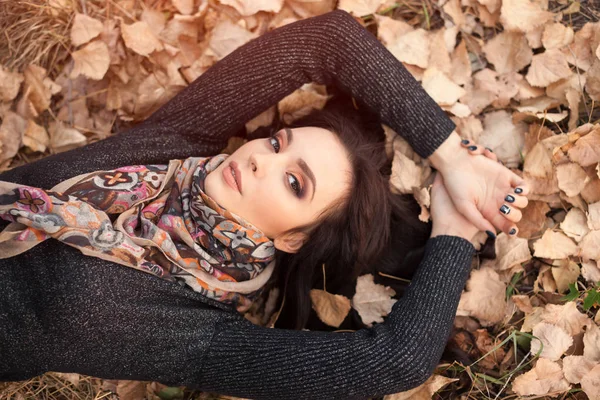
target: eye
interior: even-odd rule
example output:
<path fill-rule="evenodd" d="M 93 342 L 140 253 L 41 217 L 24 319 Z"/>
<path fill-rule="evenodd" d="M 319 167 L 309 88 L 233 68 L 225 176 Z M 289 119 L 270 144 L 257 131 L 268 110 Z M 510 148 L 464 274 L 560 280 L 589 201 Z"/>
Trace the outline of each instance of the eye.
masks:
<path fill-rule="evenodd" d="M 288 182 L 290 182 L 290 186 L 298 198 L 301 198 L 302 190 L 302 189 L 299 182 L 293 174 L 289 174 L 288 177 Z"/>
<path fill-rule="evenodd" d="M 269 138 L 269 140 L 271 145 L 275 150 L 275 151 L 277 154 L 280 150 L 281 145 L 280 144 L 279 140 L 276 135 L 274 135 Z"/>

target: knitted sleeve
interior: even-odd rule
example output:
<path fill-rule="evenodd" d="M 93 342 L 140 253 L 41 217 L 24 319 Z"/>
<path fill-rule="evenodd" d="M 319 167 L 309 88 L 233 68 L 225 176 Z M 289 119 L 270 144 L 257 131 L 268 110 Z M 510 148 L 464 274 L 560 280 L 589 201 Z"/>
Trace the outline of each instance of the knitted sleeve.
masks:
<path fill-rule="evenodd" d="M 429 157 L 446 139 L 455 128 L 454 124 L 427 94 L 399 61 L 370 33 L 345 11 L 338 10 L 289 24 L 258 37 L 223 58 L 145 121 L 128 131 L 71 151 L 60 153 L 0 174 L 0 179 L 32 186 L 47 188 L 76 175 L 101 169 L 110 169 L 128 165 L 166 163 L 170 159 L 217 154 L 225 147 L 228 139 L 243 127 L 246 122 L 306 83 L 334 84 L 380 114 L 381 120 L 406 139 L 416 152 L 423 158 Z"/>
<path fill-rule="evenodd" d="M 236 321 L 217 324 L 215 333 L 207 351 L 199 362 L 198 376 L 188 385 L 220 393 L 254 399 L 361 399 L 408 390 L 424 382 L 432 373 L 440 359 L 452 326 L 461 292 L 468 277 L 474 249 L 471 243 L 460 237 L 443 235 L 428 239 L 422 261 L 406 293 L 395 305 L 384 323 L 351 333 L 338 333 L 311 331 L 293 331 L 258 327 L 241 318 Z"/>

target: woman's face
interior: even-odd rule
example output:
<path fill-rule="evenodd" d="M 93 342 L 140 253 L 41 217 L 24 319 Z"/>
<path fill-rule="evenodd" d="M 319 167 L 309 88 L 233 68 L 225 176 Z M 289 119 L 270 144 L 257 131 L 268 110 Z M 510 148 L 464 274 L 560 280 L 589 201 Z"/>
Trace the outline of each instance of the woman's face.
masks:
<path fill-rule="evenodd" d="M 205 192 L 221 206 L 247 220 L 274 241 L 275 248 L 292 253 L 298 250 L 306 238 L 301 235 L 291 236 L 282 235 L 286 230 L 314 222 L 323 210 L 345 193 L 349 188 L 351 180 L 351 165 L 344 147 L 335 134 L 323 128 L 311 127 L 285 128 L 277 132 L 273 137 L 252 140 L 243 145 L 206 177 L 205 184 Z M 233 161 L 237 166 L 236 179 L 241 182 L 241 192 L 231 186 L 227 180 L 231 178 L 230 165 Z"/>

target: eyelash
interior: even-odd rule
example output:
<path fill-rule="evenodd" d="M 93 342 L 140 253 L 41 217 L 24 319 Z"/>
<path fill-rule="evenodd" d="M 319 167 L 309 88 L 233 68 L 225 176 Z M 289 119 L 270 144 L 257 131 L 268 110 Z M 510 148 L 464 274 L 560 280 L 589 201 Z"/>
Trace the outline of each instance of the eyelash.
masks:
<path fill-rule="evenodd" d="M 278 134 L 275 134 L 270 136 L 269 141 L 271 145 L 276 152 L 278 154 L 281 148 L 281 145 Z M 301 199 L 303 191 L 299 180 L 293 174 L 289 174 L 298 182 L 298 189 L 294 189 L 292 184 L 289 185 L 291 189 L 299 199 L 300 197 Z M 277 144 L 277 149 L 276 149 L 274 144 L 273 143 L 273 138 Z"/>

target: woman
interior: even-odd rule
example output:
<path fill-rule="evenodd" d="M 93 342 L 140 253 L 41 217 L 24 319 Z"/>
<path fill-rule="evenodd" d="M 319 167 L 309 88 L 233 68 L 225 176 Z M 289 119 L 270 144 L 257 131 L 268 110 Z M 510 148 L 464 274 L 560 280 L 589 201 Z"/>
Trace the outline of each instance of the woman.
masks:
<path fill-rule="evenodd" d="M 143 123 L 130 131 L 73 151 L 58 154 L 0 175 L 0 180 L 48 188 L 74 175 L 126 165 L 157 164 L 195 154 L 218 154 L 230 136 L 247 121 L 307 81 L 337 85 L 380 114 L 382 121 L 404 137 L 420 156 L 429 159 L 439 172 L 432 189 L 432 232 L 422 260 L 405 295 L 394 306 L 385 323 L 351 333 L 338 333 L 268 329 L 253 325 L 229 307 L 176 285 L 129 268 L 120 268 L 107 261 L 81 255 L 78 250 L 49 241 L 0 264 L 1 297 L 0 320 L 0 380 L 22 380 L 47 371 L 77 372 L 105 378 L 151 380 L 253 399 L 364 398 L 407 390 L 424 382 L 438 363 L 451 327 L 460 295 L 468 276 L 474 249 L 469 240 L 479 231 L 499 227 L 507 233 L 521 217 L 518 209 L 512 207 L 508 216 L 497 211 L 506 196 L 512 194 L 516 208 L 526 205 L 527 189 L 520 178 L 488 157 L 473 157 L 461 144 L 453 124 L 403 67 L 370 33 L 343 11 L 336 11 L 285 26 L 260 37 L 223 59 Z"/>

